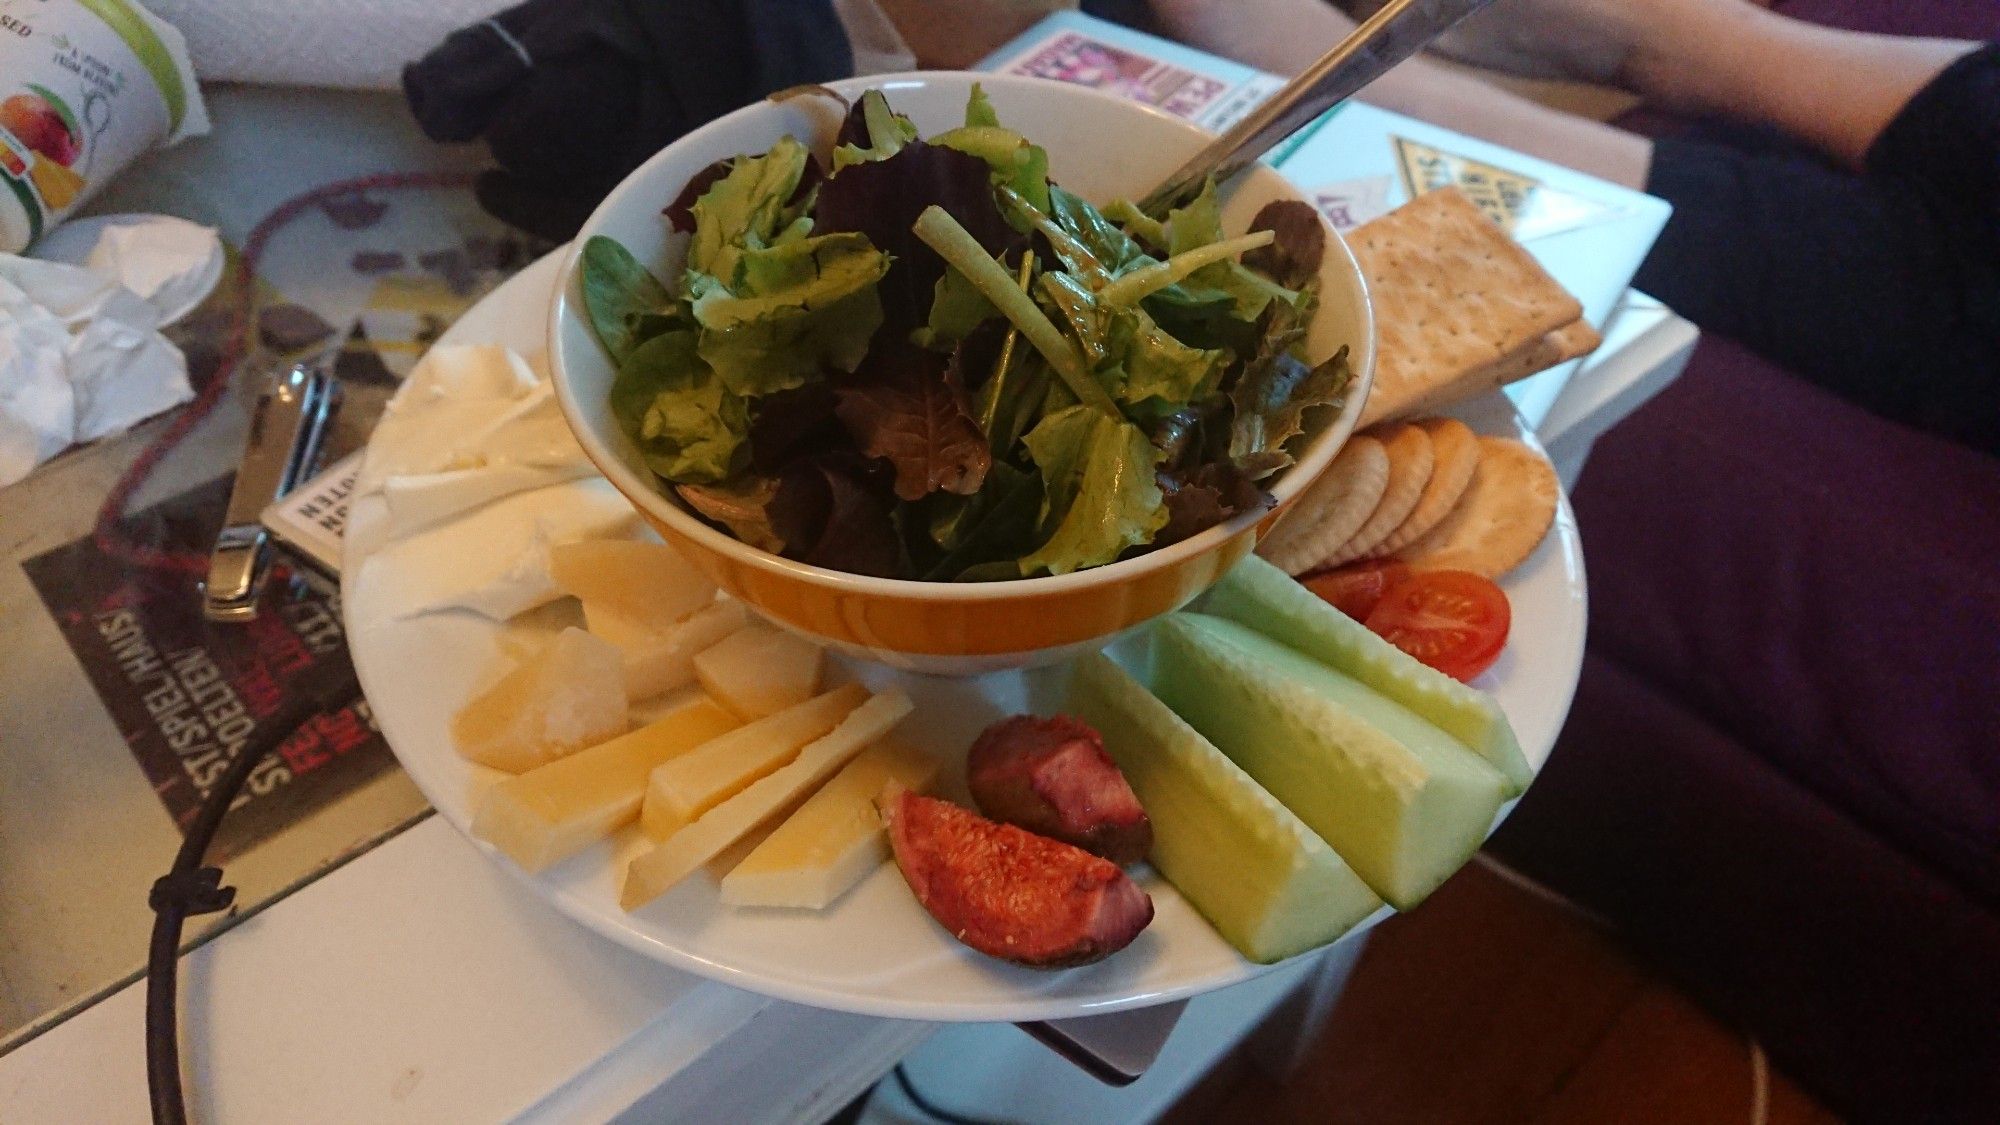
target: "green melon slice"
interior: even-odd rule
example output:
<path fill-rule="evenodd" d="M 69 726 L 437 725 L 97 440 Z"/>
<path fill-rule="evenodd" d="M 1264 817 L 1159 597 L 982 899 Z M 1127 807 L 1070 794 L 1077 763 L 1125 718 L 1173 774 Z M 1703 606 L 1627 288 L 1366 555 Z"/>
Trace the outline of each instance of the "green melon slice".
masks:
<path fill-rule="evenodd" d="M 1253 555 L 1232 569 L 1207 595 L 1200 611 L 1233 620 L 1331 666 L 1422 717 L 1474 751 L 1501 772 L 1507 781 L 1509 798 L 1521 794 L 1534 777 L 1508 721 L 1495 698 L 1428 667 L 1320 599 L 1279 568 Z"/>
<path fill-rule="evenodd" d="M 1496 770 L 1441 730 L 1354 679 L 1233 621 L 1182 612 L 1156 629 L 1154 689 L 1160 698 L 1331 845 L 1370 887 L 1401 910 L 1413 907 L 1467 861 L 1483 840 L 1504 797 L 1505 782 Z"/>
<path fill-rule="evenodd" d="M 1325 842 L 1241 769 L 1108 658 L 1094 654 L 1078 661 L 1070 686 L 1069 709 L 1100 732 L 1104 743 L 1147 811 L 1155 835 L 1149 861 L 1229 942 L 1253 962 L 1272 963 L 1329 943 L 1378 910 L 1383 902 Z"/>

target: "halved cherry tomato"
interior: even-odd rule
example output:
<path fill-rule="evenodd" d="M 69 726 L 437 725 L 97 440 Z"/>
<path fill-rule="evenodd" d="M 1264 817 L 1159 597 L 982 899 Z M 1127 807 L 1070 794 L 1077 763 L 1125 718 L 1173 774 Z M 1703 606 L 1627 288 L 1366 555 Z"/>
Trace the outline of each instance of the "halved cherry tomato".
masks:
<path fill-rule="evenodd" d="M 1370 629 L 1420 661 L 1463 682 L 1473 679 L 1492 665 L 1506 644 L 1511 622 L 1511 608 L 1504 592 L 1489 579 L 1462 570 L 1417 571 L 1392 584 L 1363 622 Z"/>
<path fill-rule="evenodd" d="M 1410 573 L 1407 563 L 1386 559 L 1345 565 L 1304 575 L 1298 580 L 1318 596 L 1357 621 L 1365 621 L 1389 588 Z"/>

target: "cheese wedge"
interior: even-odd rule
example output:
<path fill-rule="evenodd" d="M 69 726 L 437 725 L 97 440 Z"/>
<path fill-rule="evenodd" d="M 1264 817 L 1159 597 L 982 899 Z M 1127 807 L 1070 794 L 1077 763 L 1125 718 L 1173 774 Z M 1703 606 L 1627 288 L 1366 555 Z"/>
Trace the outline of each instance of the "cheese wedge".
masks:
<path fill-rule="evenodd" d="M 504 781 L 488 790 L 472 825 L 472 835 L 489 842 L 529 872 L 537 872 L 572 855 L 636 819 L 650 772 L 662 763 L 687 752 L 738 726 L 734 716 L 704 695 L 695 694 L 653 722 L 624 735 Z"/>
<path fill-rule="evenodd" d="M 621 893 L 621 906 L 629 911 L 659 896 L 746 834 L 804 798 L 868 746 L 880 740 L 913 709 L 908 695 L 892 689 L 866 700 L 829 733 L 801 750 L 794 761 L 717 806 L 628 865 Z"/>
<path fill-rule="evenodd" d="M 559 588 L 583 601 L 587 620 L 592 620 L 592 631 L 598 631 L 592 614 L 610 613 L 655 633 L 665 633 L 682 620 L 713 602 L 716 590 L 713 583 L 672 548 L 660 543 L 637 540 L 597 539 L 560 544 L 550 551 L 551 577 Z"/>
<path fill-rule="evenodd" d="M 769 715 L 808 699 L 817 691 L 822 672 L 823 650 L 817 645 L 763 622 L 754 622 L 697 655 L 694 660 L 695 675 L 706 691 L 747 721 Z"/>
<path fill-rule="evenodd" d="M 824 909 L 889 857 L 886 835 L 874 801 L 891 781 L 918 792 L 928 787 L 939 768 L 933 755 L 892 741 L 883 741 L 859 755 L 721 880 L 721 901 L 730 905 Z"/>
<path fill-rule="evenodd" d="M 793 760 L 804 746 L 827 734 L 868 697 L 866 688 L 852 683 L 730 732 L 656 768 L 649 777 L 642 813 L 643 827 L 657 839 L 666 837 L 696 819 L 701 814 Z"/>
<path fill-rule="evenodd" d="M 723 601 L 710 604 L 664 633 L 656 633 L 615 614 L 601 610 L 593 613 L 590 603 L 585 603 L 586 620 L 591 632 L 616 644 L 624 654 L 625 680 L 628 698 L 635 702 L 650 699 L 695 682 L 695 656 L 744 627 L 748 614 L 741 602 Z"/>
<path fill-rule="evenodd" d="M 453 716 L 451 735 L 458 752 L 473 762 L 514 773 L 524 772 L 627 732 L 629 721 L 621 655 L 613 645 L 574 627 L 562 630 L 545 648 L 527 658 Z"/>

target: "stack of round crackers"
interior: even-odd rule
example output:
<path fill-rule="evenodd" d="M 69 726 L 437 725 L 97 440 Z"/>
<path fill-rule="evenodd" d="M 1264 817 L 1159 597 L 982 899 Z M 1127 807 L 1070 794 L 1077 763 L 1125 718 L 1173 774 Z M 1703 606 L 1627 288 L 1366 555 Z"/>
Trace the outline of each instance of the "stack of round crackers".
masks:
<path fill-rule="evenodd" d="M 1496 579 L 1531 555 L 1553 522 L 1560 487 L 1552 465 L 1518 440 L 1479 436 L 1455 418 L 1428 418 L 1377 425 L 1355 435 L 1258 548 L 1258 553 L 1293 574 L 1369 559 L 1396 558 L 1419 568 L 1464 570 Z"/>

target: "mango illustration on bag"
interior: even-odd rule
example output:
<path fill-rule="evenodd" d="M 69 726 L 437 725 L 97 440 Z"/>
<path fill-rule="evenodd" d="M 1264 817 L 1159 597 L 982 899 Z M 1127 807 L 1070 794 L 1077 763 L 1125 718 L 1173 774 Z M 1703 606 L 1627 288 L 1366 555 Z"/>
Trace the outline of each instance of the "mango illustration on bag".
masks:
<path fill-rule="evenodd" d="M 19 252 L 38 239 L 142 153 L 207 131 L 208 121 L 180 33 L 131 0 L 0 0 L 0 185 L 0 252 Z"/>

